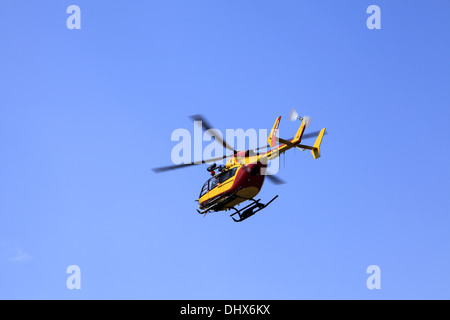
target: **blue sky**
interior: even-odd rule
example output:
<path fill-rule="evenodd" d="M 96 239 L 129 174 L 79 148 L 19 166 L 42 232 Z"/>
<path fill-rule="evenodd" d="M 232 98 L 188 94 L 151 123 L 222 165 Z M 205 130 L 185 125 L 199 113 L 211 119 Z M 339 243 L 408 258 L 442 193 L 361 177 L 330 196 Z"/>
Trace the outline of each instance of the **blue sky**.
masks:
<path fill-rule="evenodd" d="M 3 1 L 0 5 L 0 299 L 450 299 L 449 136 L 449 1 L 104 1 Z M 311 130 L 326 127 L 329 133 L 322 143 L 322 158 L 314 160 L 309 152 L 289 151 L 278 175 L 289 183 L 278 187 L 267 182 L 259 196 L 264 200 L 280 195 L 270 207 L 243 223 L 235 225 L 225 212 L 199 217 L 195 201 L 208 174 L 203 166 L 156 175 L 150 169 L 170 164 L 171 134 L 176 128 L 194 129 L 187 116 L 202 113 L 219 129 L 271 128 L 276 117 L 281 115 L 281 132 L 291 136 L 299 125 L 286 121 L 291 107 L 312 116 Z M 66 8 L 73 3 L 81 7 L 81 30 L 66 29 Z M 381 30 L 368 30 L 366 8 L 373 3 L 381 7 Z M 366 268 L 377 264 L 381 270 L 381 290 L 366 289 Z M 81 290 L 67 290 L 67 266 L 78 265 L 81 269 Z"/>

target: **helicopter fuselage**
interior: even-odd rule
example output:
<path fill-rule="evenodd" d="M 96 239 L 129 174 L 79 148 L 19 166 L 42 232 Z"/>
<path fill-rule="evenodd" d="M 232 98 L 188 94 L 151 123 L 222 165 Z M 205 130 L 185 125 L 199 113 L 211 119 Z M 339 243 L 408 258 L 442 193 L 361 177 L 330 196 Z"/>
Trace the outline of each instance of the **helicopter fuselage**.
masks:
<path fill-rule="evenodd" d="M 259 193 L 263 185 L 265 176 L 262 173 L 262 168 L 267 166 L 259 163 L 254 163 L 252 164 L 243 164 L 234 166 L 212 177 L 204 184 L 198 200 L 200 210 L 206 210 L 214 207 L 213 211 L 222 211 L 227 210 L 243 202 L 253 198 Z"/>

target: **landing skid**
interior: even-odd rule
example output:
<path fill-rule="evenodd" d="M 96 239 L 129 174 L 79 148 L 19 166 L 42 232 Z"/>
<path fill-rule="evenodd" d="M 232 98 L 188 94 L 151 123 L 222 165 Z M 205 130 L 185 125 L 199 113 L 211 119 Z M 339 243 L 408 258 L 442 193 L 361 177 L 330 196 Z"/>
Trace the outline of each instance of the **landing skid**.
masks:
<path fill-rule="evenodd" d="M 231 209 L 235 209 L 233 210 L 237 211 L 229 216 L 236 222 L 241 222 L 247 219 L 266 207 L 275 200 L 278 196 L 278 195 L 271 200 L 266 204 L 260 203 L 260 199 L 256 200 L 252 198 L 246 200 L 250 200 L 253 201 L 252 203 L 239 210 L 234 207 L 230 208 Z M 236 215 L 240 216 L 239 217 L 239 219 L 234 219 L 236 218 L 232 217 Z"/>

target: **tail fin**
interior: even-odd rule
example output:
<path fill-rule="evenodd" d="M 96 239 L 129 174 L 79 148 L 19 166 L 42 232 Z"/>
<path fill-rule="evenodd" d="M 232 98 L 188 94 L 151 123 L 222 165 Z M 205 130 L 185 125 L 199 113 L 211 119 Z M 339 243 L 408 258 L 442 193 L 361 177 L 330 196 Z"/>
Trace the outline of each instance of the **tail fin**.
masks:
<path fill-rule="evenodd" d="M 270 147 L 274 147 L 277 143 L 277 136 L 279 124 L 280 124 L 281 116 L 279 116 L 276 120 L 274 125 L 268 138 L 268 142 L 270 146 Z"/>
<path fill-rule="evenodd" d="M 314 159 L 318 159 L 321 155 L 320 154 L 320 146 L 324 135 L 326 130 L 324 127 L 320 132 L 313 146 L 309 146 L 300 144 L 297 144 L 296 147 L 300 149 L 306 149 L 311 150 L 312 156 L 313 154 Z"/>
<path fill-rule="evenodd" d="M 326 129 L 324 127 L 320 132 L 315 142 L 311 151 L 312 155 L 313 155 L 314 159 L 318 159 L 320 156 L 320 146 Z"/>
<path fill-rule="evenodd" d="M 301 141 L 301 139 L 305 129 L 306 125 L 306 123 L 302 121 L 301 125 L 298 130 L 293 140 L 290 141 L 295 144 L 302 142 Z"/>

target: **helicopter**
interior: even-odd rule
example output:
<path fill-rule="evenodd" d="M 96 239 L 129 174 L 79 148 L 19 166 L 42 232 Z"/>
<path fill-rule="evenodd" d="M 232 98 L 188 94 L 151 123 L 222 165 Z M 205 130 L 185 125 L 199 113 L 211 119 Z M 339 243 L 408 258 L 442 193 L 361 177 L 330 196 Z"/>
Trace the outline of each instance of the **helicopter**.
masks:
<path fill-rule="evenodd" d="M 268 206 L 279 196 L 277 195 L 266 203 L 262 203 L 261 199 L 255 200 L 261 189 L 266 178 L 275 184 L 284 184 L 282 180 L 267 172 L 268 161 L 275 159 L 288 150 L 294 148 L 305 150 L 310 150 L 315 160 L 320 157 L 320 147 L 323 137 L 326 133 L 326 128 L 306 134 L 303 133 L 309 125 L 311 120 L 309 116 L 300 117 L 296 111 L 292 109 L 288 119 L 292 121 L 300 120 L 301 124 L 293 139 L 286 140 L 278 137 L 278 132 L 281 116 L 277 117 L 268 138 L 268 145 L 255 149 L 243 151 L 236 150 L 225 141 L 221 135 L 217 135 L 203 115 L 194 115 L 190 117 L 196 123 L 200 123 L 203 129 L 211 134 L 224 148 L 234 153 L 198 162 L 177 164 L 152 169 L 157 173 L 208 163 L 212 163 L 207 169 L 211 176 L 204 184 L 199 195 L 197 213 L 204 215 L 211 212 L 230 211 L 234 212 L 229 216 L 236 222 L 242 222 Z M 317 137 L 312 147 L 301 143 L 302 139 L 312 138 Z M 239 210 L 235 207 L 247 201 L 251 202 Z M 226 165 L 217 165 L 216 162 L 223 160 L 227 158 Z M 266 152 L 259 152 L 265 148 Z"/>

